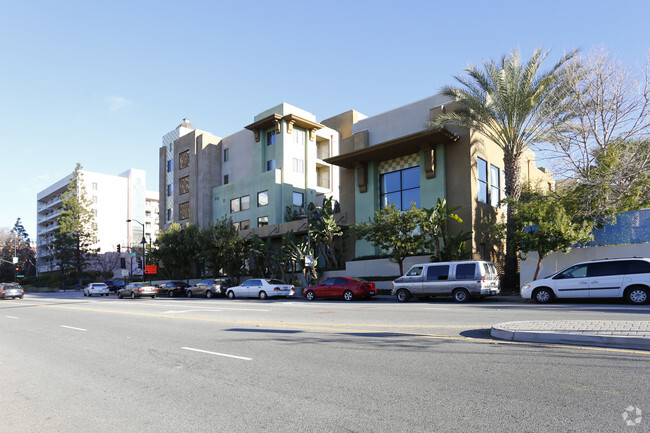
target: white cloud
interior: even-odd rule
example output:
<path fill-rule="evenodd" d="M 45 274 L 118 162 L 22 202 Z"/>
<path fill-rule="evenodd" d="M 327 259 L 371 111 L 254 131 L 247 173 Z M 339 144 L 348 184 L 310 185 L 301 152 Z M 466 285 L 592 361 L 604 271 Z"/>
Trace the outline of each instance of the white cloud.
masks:
<path fill-rule="evenodd" d="M 112 112 L 116 112 L 121 110 L 132 105 L 131 101 L 124 97 L 119 95 L 111 96 L 106 98 L 109 105 L 109 110 Z"/>

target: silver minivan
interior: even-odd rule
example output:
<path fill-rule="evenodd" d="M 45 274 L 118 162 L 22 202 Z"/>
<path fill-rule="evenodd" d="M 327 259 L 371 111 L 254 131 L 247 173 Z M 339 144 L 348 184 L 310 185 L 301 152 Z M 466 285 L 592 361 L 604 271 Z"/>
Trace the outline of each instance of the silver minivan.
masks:
<path fill-rule="evenodd" d="M 391 294 L 396 296 L 397 300 L 401 302 L 406 302 L 412 297 L 447 296 L 452 296 L 458 302 L 467 302 L 473 298 L 479 298 L 496 295 L 500 292 L 499 276 L 495 266 L 492 262 L 475 260 L 417 264 L 411 267 L 405 275 L 393 281 Z"/>

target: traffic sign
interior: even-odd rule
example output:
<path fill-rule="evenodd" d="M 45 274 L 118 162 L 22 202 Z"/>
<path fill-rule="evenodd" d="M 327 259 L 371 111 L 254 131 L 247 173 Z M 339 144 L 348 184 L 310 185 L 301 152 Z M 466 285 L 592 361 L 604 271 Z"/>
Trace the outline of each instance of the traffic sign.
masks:
<path fill-rule="evenodd" d="M 157 265 L 145 265 L 145 274 L 157 274 Z"/>
<path fill-rule="evenodd" d="M 126 254 L 130 257 L 135 257 L 136 255 L 136 253 L 134 252 L 130 252 Z"/>

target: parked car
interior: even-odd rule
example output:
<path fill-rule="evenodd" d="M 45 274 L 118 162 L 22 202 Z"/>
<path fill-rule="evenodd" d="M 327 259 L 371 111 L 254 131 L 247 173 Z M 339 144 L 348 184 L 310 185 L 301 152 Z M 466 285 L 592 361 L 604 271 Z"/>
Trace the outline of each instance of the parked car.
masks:
<path fill-rule="evenodd" d="M 341 298 L 347 301 L 350 301 L 355 298 L 367 298 L 376 295 L 377 291 L 373 282 L 369 282 L 359 278 L 343 277 L 331 277 L 326 279 L 319 284 L 305 288 L 302 293 L 305 298 L 310 301 L 316 298 Z"/>
<path fill-rule="evenodd" d="M 168 297 L 179 296 L 186 296 L 186 290 L 190 285 L 186 283 L 181 281 L 168 281 L 157 285 L 158 289 L 158 293 L 161 297 L 167 295 Z"/>
<path fill-rule="evenodd" d="M 109 289 L 107 285 L 103 283 L 91 283 L 84 287 L 83 291 L 83 295 L 89 297 L 93 295 L 105 296 L 109 296 Z"/>
<path fill-rule="evenodd" d="M 124 287 L 126 283 L 124 281 L 120 280 L 105 280 L 104 283 L 108 286 L 109 292 L 117 293 L 118 290 Z"/>
<path fill-rule="evenodd" d="M 260 299 L 266 299 L 269 297 L 281 297 L 292 296 L 294 293 L 294 286 L 290 284 L 287 284 L 280 280 L 274 279 L 250 279 L 238 286 L 231 287 L 227 289 L 227 296 L 231 299 L 238 297 L 257 297 Z"/>
<path fill-rule="evenodd" d="M 147 283 L 139 282 L 136 282 L 128 284 L 123 288 L 118 290 L 117 294 L 120 299 L 126 297 L 130 297 L 131 299 L 140 298 L 144 296 L 150 296 L 152 299 L 156 297 L 158 293 L 158 288 L 151 285 Z"/>
<path fill-rule="evenodd" d="M 405 275 L 393 281 L 391 293 L 401 302 L 407 302 L 411 297 L 452 296 L 458 302 L 467 302 L 473 298 L 479 298 L 496 295 L 500 292 L 499 277 L 496 268 L 492 262 L 472 260 L 463 261 L 445 262 L 418 264 L 411 267 Z"/>
<path fill-rule="evenodd" d="M 207 298 L 211 298 L 218 295 L 225 296 L 226 294 L 226 290 L 230 285 L 230 280 L 226 278 L 219 278 L 215 279 L 207 279 L 199 281 L 193 286 L 186 288 L 186 297 L 199 297 L 203 296 Z"/>
<path fill-rule="evenodd" d="M 604 259 L 578 263 L 550 276 L 527 283 L 521 287 L 521 296 L 525 299 L 533 299 L 539 303 L 547 303 L 556 299 L 571 298 L 623 298 L 628 302 L 634 304 L 644 304 L 648 302 L 648 296 L 650 292 L 650 258 L 626 258 L 624 259 Z"/>
<path fill-rule="evenodd" d="M 17 283 L 0 283 L 0 298 L 5 299 L 9 298 L 14 299 L 16 298 L 23 299 L 24 291 L 22 287 Z"/>

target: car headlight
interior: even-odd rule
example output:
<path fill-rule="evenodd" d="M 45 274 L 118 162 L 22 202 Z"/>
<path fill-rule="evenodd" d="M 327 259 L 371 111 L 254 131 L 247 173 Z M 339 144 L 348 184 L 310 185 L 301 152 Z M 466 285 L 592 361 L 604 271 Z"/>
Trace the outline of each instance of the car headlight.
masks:
<path fill-rule="evenodd" d="M 522 289 L 525 290 L 526 290 L 531 288 L 531 284 L 527 284 L 523 286 Z"/>

